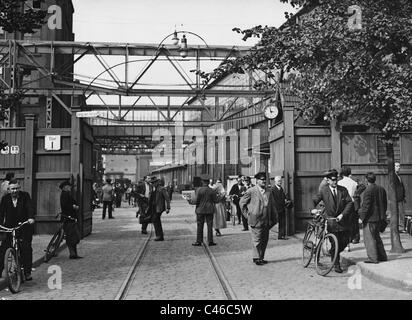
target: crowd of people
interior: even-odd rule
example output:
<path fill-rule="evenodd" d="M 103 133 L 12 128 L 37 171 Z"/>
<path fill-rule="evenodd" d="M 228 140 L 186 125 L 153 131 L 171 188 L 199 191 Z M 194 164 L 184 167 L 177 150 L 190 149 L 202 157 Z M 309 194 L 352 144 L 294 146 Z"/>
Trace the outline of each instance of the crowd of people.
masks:
<path fill-rule="evenodd" d="M 283 189 L 281 176 L 275 176 L 272 185 L 267 184 L 265 172 L 259 172 L 254 177 L 257 185 L 251 184 L 251 177 L 239 176 L 236 182 L 227 193 L 220 179 L 214 181 L 206 175 L 200 176 L 201 183 L 194 183 L 195 191 L 193 197 L 185 196 L 189 203 L 195 206 L 197 233 L 193 246 L 201 246 L 203 242 L 203 229 L 206 222 L 208 246 L 215 246 L 213 230 L 218 238 L 222 235 L 221 231 L 226 228 L 231 215 L 236 214 L 238 224 L 243 226 L 243 231 L 250 231 L 253 250 L 252 260 L 257 266 L 266 264 L 265 253 L 269 238 L 269 230 L 278 223 L 278 240 L 287 240 L 287 210 L 294 205 Z M 338 248 L 331 248 L 338 251 L 338 258 L 334 268 L 335 272 L 341 273 L 340 254 L 350 243 L 360 243 L 360 225 L 368 258 L 367 263 L 377 263 L 388 260 L 380 235 L 387 226 L 387 191 L 376 183 L 376 175 L 369 171 L 361 181 L 356 181 L 352 178 L 350 166 L 341 167 L 340 173 L 333 168 L 326 172 L 313 199 L 314 213 L 321 206 L 324 216 L 336 219 L 337 223 L 328 225 L 328 230 L 338 238 Z M 122 187 L 119 182 L 113 185 L 109 178 L 100 189 L 95 183 L 93 187 L 95 200 L 103 203 L 102 220 L 108 215 L 108 219 L 114 219 L 112 207 L 120 207 L 123 195 L 130 205 L 137 208 L 136 216 L 142 226 L 141 233 L 146 235 L 149 222 L 153 224 L 155 231 L 155 241 L 164 241 L 164 234 L 161 219 L 163 212 L 169 213 L 174 189 L 172 182 L 165 186 L 164 180 L 154 176 L 145 176 L 138 184 Z M 27 280 L 31 280 L 32 260 L 32 241 L 36 211 L 31 198 L 27 192 L 22 191 L 19 183 L 14 177 L 14 173 L 7 173 L 0 187 L 0 225 L 11 229 L 26 221 L 30 222 L 18 231 L 17 235 L 21 240 L 22 259 Z M 60 184 L 61 194 L 60 198 L 61 214 L 70 259 L 80 259 L 76 247 L 81 238 L 76 221 L 79 215 L 79 206 L 72 196 L 70 181 L 64 181 Z M 406 232 L 405 204 L 405 187 L 399 173 L 401 164 L 395 163 L 395 183 L 399 216 L 399 224 L 400 232 Z M 4 255 L 7 248 L 11 246 L 11 234 L 0 233 L 2 242 L 0 248 L 0 277 L 4 267 Z"/>

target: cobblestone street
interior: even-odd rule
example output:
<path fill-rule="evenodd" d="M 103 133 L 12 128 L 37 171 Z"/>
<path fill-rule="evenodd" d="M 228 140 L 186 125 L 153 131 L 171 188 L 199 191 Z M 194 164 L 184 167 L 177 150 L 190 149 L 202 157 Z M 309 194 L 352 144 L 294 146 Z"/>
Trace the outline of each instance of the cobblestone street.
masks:
<path fill-rule="evenodd" d="M 306 270 L 301 265 L 301 241 L 297 236 L 285 241 L 277 240 L 276 226 L 271 234 L 266 259 L 270 262 L 265 266 L 257 266 L 252 263 L 250 233 L 241 231 L 241 226 L 229 223 L 227 229 L 221 229 L 222 236 L 213 238 L 218 245 L 210 249 L 237 299 L 244 300 L 314 299 L 412 299 L 412 293 L 386 287 L 373 282 L 365 277 L 361 277 L 360 289 L 350 289 L 348 283 L 351 274 L 347 272 L 341 274 L 331 273 L 326 277 L 317 276 L 312 263 Z M 116 297 L 132 266 L 136 255 L 150 235 L 142 235 L 133 208 L 121 208 L 114 211 L 115 220 L 101 220 L 101 209 L 95 210 L 92 234 L 81 241 L 78 253 L 85 257 L 80 260 L 69 260 L 67 248 L 48 263 L 44 263 L 37 268 L 33 274 L 34 281 L 23 284 L 21 293 L 13 295 L 5 290 L 0 293 L 2 299 L 61 299 L 65 300 L 106 299 L 112 300 Z M 190 244 L 195 241 L 195 216 L 192 207 L 182 200 L 173 200 L 171 213 L 162 215 L 165 238 L 164 242 L 154 242 L 152 235 L 142 258 L 138 264 L 125 298 L 129 300 L 208 300 L 212 299 L 221 300 L 226 297 L 210 260 L 202 247 L 194 247 Z M 48 268 L 53 265 L 58 266 L 62 269 L 62 288 L 58 290 L 49 290 L 48 279 L 52 276 L 48 272 Z"/>

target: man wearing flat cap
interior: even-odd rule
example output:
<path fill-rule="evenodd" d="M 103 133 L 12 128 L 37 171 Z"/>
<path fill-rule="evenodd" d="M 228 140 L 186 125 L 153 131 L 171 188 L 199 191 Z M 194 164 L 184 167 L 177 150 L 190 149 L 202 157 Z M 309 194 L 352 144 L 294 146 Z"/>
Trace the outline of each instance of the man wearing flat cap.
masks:
<path fill-rule="evenodd" d="M 270 189 L 266 189 L 266 176 L 265 172 L 260 172 L 255 175 L 256 182 L 256 186 L 252 187 L 245 192 L 239 203 L 243 215 L 247 218 L 251 231 L 253 250 L 253 262 L 257 265 L 261 266 L 268 262 L 264 259 L 265 251 L 268 243 L 269 235 L 269 230 L 277 223 L 278 219 L 275 209 L 273 195 Z"/>
<path fill-rule="evenodd" d="M 153 224 L 155 231 L 156 239 L 155 237 L 154 241 L 164 241 L 164 235 L 162 227 L 161 218 L 162 214 L 165 210 L 167 215 L 170 211 L 170 200 L 167 192 L 164 186 L 164 181 L 159 179 L 153 175 L 150 182 L 153 187 L 152 193 L 150 194 L 149 203 L 149 213 L 151 217 L 151 221 Z"/>
<path fill-rule="evenodd" d="M 325 209 L 324 211 L 326 216 L 330 218 L 337 218 L 336 223 L 328 224 L 328 230 L 336 236 L 338 241 L 338 254 L 334 269 L 338 273 L 342 273 L 343 271 L 340 266 L 340 254 L 345 248 L 348 245 L 351 227 L 351 216 L 353 212 L 353 202 L 346 188 L 338 185 L 337 183 L 338 173 L 335 169 L 331 169 L 324 174 L 326 178 L 327 185 L 320 189 L 313 199 L 313 204 L 315 208 L 320 201 L 323 201 Z M 331 249 L 335 251 L 335 248 Z"/>
<path fill-rule="evenodd" d="M 71 185 L 69 181 L 64 181 L 59 186 L 62 191 L 61 193 L 60 200 L 62 214 L 61 219 L 63 223 L 63 227 L 66 237 L 66 242 L 69 252 L 69 259 L 78 259 L 82 258 L 77 253 L 77 245 L 80 241 L 80 232 L 77 223 L 79 206 L 71 194 Z"/>

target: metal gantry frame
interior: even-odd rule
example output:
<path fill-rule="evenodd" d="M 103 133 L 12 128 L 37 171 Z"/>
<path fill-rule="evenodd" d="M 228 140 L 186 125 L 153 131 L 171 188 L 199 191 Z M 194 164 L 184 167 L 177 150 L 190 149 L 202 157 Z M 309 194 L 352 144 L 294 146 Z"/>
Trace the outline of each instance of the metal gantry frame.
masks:
<path fill-rule="evenodd" d="M 273 95 L 273 90 L 261 91 L 252 90 L 253 77 L 249 76 L 249 86 L 230 86 L 222 88 L 205 83 L 201 85 L 199 76 L 201 60 L 222 60 L 244 56 L 250 52 L 251 47 L 243 47 L 196 45 L 188 46 L 187 53 L 187 59 L 195 59 L 196 80 L 193 84 L 175 58 L 180 56 L 180 50 L 173 45 L 116 43 L 42 41 L 18 40 L 0 40 L 0 66 L 3 70 L 0 82 L 0 87 L 6 94 L 15 92 L 19 90 L 26 97 L 46 97 L 46 127 L 52 127 L 53 103 L 56 102 L 70 114 L 72 107 L 63 101 L 62 96 L 71 96 L 73 102 L 73 97 L 80 96 L 84 97 L 81 110 L 106 110 L 115 117 L 106 121 L 114 121 L 123 122 L 125 126 L 150 125 L 154 121 L 134 121 L 128 124 L 124 118 L 130 111 L 139 110 L 149 110 L 158 112 L 160 124 L 167 126 L 174 122 L 180 111 L 189 110 L 205 111 L 208 116 L 207 121 L 192 121 L 186 125 L 199 126 L 209 126 L 213 124 L 236 120 L 230 113 L 239 98 L 247 98 L 250 103 L 245 108 L 255 108 L 253 98 L 265 98 Z M 160 58 L 169 63 L 185 83 L 187 88 L 138 88 L 141 79 Z M 94 56 L 104 71 L 99 74 L 88 77 L 91 81 L 79 81 L 71 71 L 77 63 L 87 56 Z M 130 64 L 134 62 L 133 57 L 142 57 L 151 56 L 147 64 L 136 76 L 135 80 L 130 80 Z M 19 73 L 22 69 L 35 70 L 39 72 L 39 77 L 23 84 Z M 230 97 L 234 99 L 225 111 L 212 113 L 212 108 L 219 108 L 219 97 Z M 102 99 L 104 95 L 119 95 L 119 105 L 108 104 Z M 111 65 L 103 58 L 106 56 L 118 56 L 123 57 L 124 62 Z M 67 63 L 56 65 L 56 55 L 62 55 L 71 57 Z M 97 82 L 105 74 L 110 75 L 111 85 L 103 85 Z M 121 96 L 137 97 L 133 104 L 122 104 Z M 186 98 L 183 104 L 170 104 L 171 97 L 181 97 Z M 90 104 L 86 102 L 93 96 L 98 97 L 103 103 L 102 105 Z M 167 97 L 167 104 L 159 104 L 151 97 Z M 141 97 L 148 97 L 151 103 L 141 105 L 137 104 Z M 124 75 L 120 78 L 115 69 L 124 64 Z M 214 104 L 205 104 L 204 99 L 215 96 Z M 187 102 L 196 100 L 200 105 L 192 105 Z M 3 122 L 7 126 L 11 125 L 10 117 L 5 116 L 10 120 Z M 117 137 L 113 137 L 113 141 L 118 141 Z M 260 112 L 256 107 L 256 114 Z M 158 128 L 158 124 L 153 127 Z"/>

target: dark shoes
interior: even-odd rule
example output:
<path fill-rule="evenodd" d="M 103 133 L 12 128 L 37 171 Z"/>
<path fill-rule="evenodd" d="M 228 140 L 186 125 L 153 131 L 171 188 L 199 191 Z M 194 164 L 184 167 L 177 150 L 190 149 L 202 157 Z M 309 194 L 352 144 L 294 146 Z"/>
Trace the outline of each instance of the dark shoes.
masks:
<path fill-rule="evenodd" d="M 243 228 L 242 231 L 248 231 L 250 229 Z"/>
<path fill-rule="evenodd" d="M 256 265 L 263 265 L 268 263 L 269 262 L 263 259 L 258 259 L 254 258 L 253 261 Z"/>
<path fill-rule="evenodd" d="M 113 217 L 109 217 L 109 219 L 116 219 Z"/>
<path fill-rule="evenodd" d="M 209 242 L 210 243 L 207 245 L 212 246 L 218 245 L 217 244 L 213 242 Z"/>
<path fill-rule="evenodd" d="M 162 237 L 160 238 L 155 238 L 154 241 L 164 241 L 164 238 Z"/>
<path fill-rule="evenodd" d="M 343 271 L 340 266 L 341 265 L 335 265 L 334 270 L 336 273 L 343 273 Z"/>
<path fill-rule="evenodd" d="M 143 234 L 147 234 L 149 233 L 145 230 L 142 230 L 141 233 Z"/>
<path fill-rule="evenodd" d="M 216 231 L 216 236 L 221 236 L 221 235 L 220 231 Z"/>
<path fill-rule="evenodd" d="M 82 259 L 83 257 L 76 255 L 74 256 L 70 256 L 69 259 Z"/>
<path fill-rule="evenodd" d="M 374 262 L 376 261 L 367 260 L 365 261 L 364 262 L 364 263 L 373 264 L 378 264 L 379 262 L 378 261 Z"/>
<path fill-rule="evenodd" d="M 196 242 L 191 244 L 193 245 L 191 246 L 202 246 L 202 243 L 200 242 Z"/>
<path fill-rule="evenodd" d="M 31 274 L 26 274 L 25 276 L 25 280 L 28 281 L 32 281 L 33 279 Z"/>

